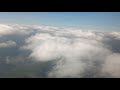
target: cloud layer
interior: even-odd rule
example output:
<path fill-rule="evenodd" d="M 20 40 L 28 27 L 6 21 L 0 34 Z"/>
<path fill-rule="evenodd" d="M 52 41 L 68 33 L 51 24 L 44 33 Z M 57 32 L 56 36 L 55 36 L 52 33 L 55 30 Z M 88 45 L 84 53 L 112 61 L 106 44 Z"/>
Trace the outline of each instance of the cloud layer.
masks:
<path fill-rule="evenodd" d="M 87 77 L 85 78 L 92 77 L 120 77 L 120 72 L 119 74 L 120 66 L 120 32 L 106 32 L 90 31 L 85 31 L 80 29 L 70 28 L 55 27 L 47 26 L 27 25 L 2 25 L 1 23 L 0 28 L 0 37 L 1 39 L 0 44 L 0 48 L 12 47 L 13 49 L 13 50 L 17 50 L 18 54 L 17 53 L 17 58 L 22 57 L 22 59 L 16 59 L 16 61 L 29 62 L 31 61 L 35 63 L 40 63 L 42 64 L 44 68 L 37 68 L 39 73 L 39 70 L 43 70 L 42 73 L 44 73 L 45 77 L 47 77 L 52 78 L 50 77 L 59 78 L 66 78 L 64 77 L 74 78 L 74 77 L 78 78 Z M 15 58 L 12 55 L 11 59 Z M 11 61 L 8 63 L 12 62 L 12 60 L 8 60 Z M 17 49 L 14 49 L 16 47 L 17 45 Z M 9 55 L 5 56 L 8 57 Z M 30 62 L 29 64 L 26 65 L 30 65 Z"/>

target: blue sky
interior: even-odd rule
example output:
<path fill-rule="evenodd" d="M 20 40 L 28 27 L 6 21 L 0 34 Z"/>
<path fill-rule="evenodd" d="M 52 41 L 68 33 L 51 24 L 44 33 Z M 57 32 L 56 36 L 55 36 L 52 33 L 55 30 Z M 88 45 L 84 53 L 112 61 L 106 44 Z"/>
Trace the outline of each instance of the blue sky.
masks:
<path fill-rule="evenodd" d="M 83 29 L 84 29 L 103 30 L 110 31 L 108 30 L 116 31 L 120 31 L 120 12 L 0 12 L 0 23 L 5 24 L 3 23 L 13 24 L 11 23 L 20 24 L 35 24 L 39 25 L 39 24 L 56 26 L 69 27 L 79 27 Z"/>

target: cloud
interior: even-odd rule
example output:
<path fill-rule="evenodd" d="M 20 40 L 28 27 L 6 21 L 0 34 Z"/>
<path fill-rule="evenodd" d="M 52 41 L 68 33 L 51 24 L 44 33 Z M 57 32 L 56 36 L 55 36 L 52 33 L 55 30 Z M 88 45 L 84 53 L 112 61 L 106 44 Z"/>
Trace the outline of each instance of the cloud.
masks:
<path fill-rule="evenodd" d="M 11 30 L 12 28 L 6 25 L 4 25 L 0 24 L 0 35 L 4 35 L 12 33 L 11 32 Z"/>
<path fill-rule="evenodd" d="M 15 47 L 17 45 L 16 42 L 9 40 L 11 41 L 0 42 L 0 48 L 4 48 L 11 47 Z"/>
<path fill-rule="evenodd" d="M 108 55 L 112 53 L 105 45 L 101 42 L 102 37 L 99 36 L 101 39 L 95 38 L 98 37 L 94 32 L 89 32 L 75 31 L 69 31 L 68 29 L 68 32 L 64 31 L 60 32 L 54 32 L 56 33 L 52 35 L 51 36 L 50 31 L 47 33 L 38 33 L 26 39 L 26 45 L 21 48 L 26 49 L 33 51 L 32 52 L 29 57 L 36 61 L 44 62 L 51 61 L 56 61 L 56 65 L 53 68 L 48 75 L 50 77 L 83 77 L 83 75 L 88 68 L 91 70 L 96 68 L 97 70 L 97 67 L 102 68 L 98 66 L 93 63 L 100 62 L 104 62 L 104 61 Z"/>
<path fill-rule="evenodd" d="M 30 26 L 26 26 L 22 25 L 22 26 L 16 24 L 14 25 L 15 24 L 9 25 L 0 24 L 0 36 L 11 35 L 23 35 L 21 36 L 26 35 L 27 35 L 31 33 L 33 29 L 31 31 L 31 27 Z"/>
<path fill-rule="evenodd" d="M 112 32 L 109 34 L 115 38 L 115 39 L 119 39 L 120 41 L 120 32 Z"/>
<path fill-rule="evenodd" d="M 120 53 L 114 53 L 110 55 L 106 58 L 102 71 L 102 72 L 107 74 L 111 76 L 109 77 L 116 77 L 114 78 L 120 77 L 120 71 L 119 73 L 120 67 Z"/>
<path fill-rule="evenodd" d="M 20 64 L 20 61 L 24 63 L 21 64 L 22 65 L 27 62 L 24 67 L 26 68 L 30 65 L 33 71 L 33 67 L 34 68 L 30 62 L 34 62 L 36 66 L 40 62 L 40 66 L 38 65 L 37 71 L 38 70 L 43 70 L 42 73 L 47 77 L 53 77 L 60 78 L 71 77 L 69 78 L 75 77 L 79 78 L 86 77 L 120 77 L 120 72 L 119 74 L 120 66 L 120 36 L 120 32 L 113 32 L 89 31 L 85 31 L 80 29 L 70 28 L 66 28 L 46 26 L 28 25 L 14 25 L 16 24 L 10 25 L 2 25 L 4 24 L 0 25 L 0 34 L 1 38 L 0 43 L 0 48 L 3 48 L 16 46 L 18 47 L 16 52 L 18 52 L 18 54 L 14 55 L 16 57 L 13 57 L 7 54 L 6 55 L 5 59 L 13 64 L 16 64 L 14 63 Z M 43 65 L 45 65 L 45 67 L 39 68 Z M 11 49 L 13 50 L 17 49 L 15 48 L 16 49 Z M 11 35 L 10 37 L 8 36 Z"/>

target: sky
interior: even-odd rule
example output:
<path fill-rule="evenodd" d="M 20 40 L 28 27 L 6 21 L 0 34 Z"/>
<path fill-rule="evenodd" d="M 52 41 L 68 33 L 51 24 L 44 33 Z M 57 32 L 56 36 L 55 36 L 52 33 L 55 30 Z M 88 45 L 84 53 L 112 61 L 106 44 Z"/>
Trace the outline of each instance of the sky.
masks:
<path fill-rule="evenodd" d="M 98 30 L 115 31 L 120 31 L 120 12 L 0 12 L 0 23 L 5 24 L 3 23 L 12 24 L 26 24 L 47 25 L 55 26 L 66 27 L 77 27 L 83 29 Z"/>

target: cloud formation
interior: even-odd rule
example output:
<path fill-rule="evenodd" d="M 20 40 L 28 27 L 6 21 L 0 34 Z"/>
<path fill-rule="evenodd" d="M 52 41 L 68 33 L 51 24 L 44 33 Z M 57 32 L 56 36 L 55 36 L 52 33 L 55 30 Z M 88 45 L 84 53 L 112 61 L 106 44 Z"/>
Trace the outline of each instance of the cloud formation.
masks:
<path fill-rule="evenodd" d="M 102 69 L 103 74 L 104 73 L 108 73 L 107 74 L 112 76 L 110 77 L 117 77 L 115 78 L 120 77 L 120 71 L 119 73 L 120 67 L 120 54 L 119 53 L 115 53 L 113 54 L 112 54 L 106 58 L 104 65 Z"/>
<path fill-rule="evenodd" d="M 29 33 L 32 32 L 31 27 L 32 26 L 27 25 L 25 26 L 23 25 L 21 26 L 17 24 L 8 25 L 0 24 L 0 36 L 11 35 L 22 35 L 20 36 L 25 35 L 31 34 Z M 34 28 L 32 28 L 32 29 L 33 29 Z"/>
<path fill-rule="evenodd" d="M 46 75 L 46 77 L 53 77 L 60 78 L 71 77 L 69 78 L 75 77 L 79 78 L 86 77 L 120 77 L 120 72 L 119 74 L 120 66 L 120 32 L 108 32 L 88 31 L 80 30 L 82 29 L 68 28 L 55 27 L 47 26 L 27 25 L 0 25 L 0 38 L 9 39 L 4 37 L 5 35 L 6 37 L 10 35 L 17 37 L 18 40 L 19 38 L 19 43 L 17 40 L 15 44 L 14 38 L 11 38 L 11 41 L 0 42 L 0 47 L 15 46 L 16 44 L 18 48 L 18 52 L 25 52 L 22 54 L 18 53 L 23 57 L 25 57 L 29 60 L 39 63 L 46 63 L 51 62 L 52 64 L 49 63 L 50 69 L 45 70 L 43 71 Z"/>
<path fill-rule="evenodd" d="M 0 48 L 2 48 L 13 47 L 17 45 L 16 42 L 9 40 L 11 41 L 0 42 Z"/>

